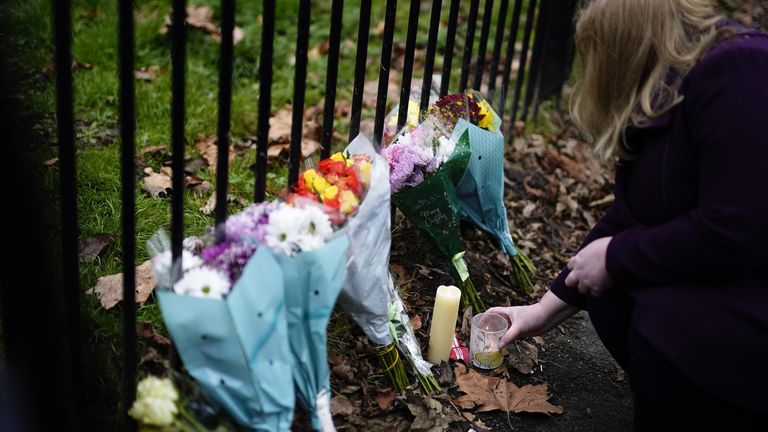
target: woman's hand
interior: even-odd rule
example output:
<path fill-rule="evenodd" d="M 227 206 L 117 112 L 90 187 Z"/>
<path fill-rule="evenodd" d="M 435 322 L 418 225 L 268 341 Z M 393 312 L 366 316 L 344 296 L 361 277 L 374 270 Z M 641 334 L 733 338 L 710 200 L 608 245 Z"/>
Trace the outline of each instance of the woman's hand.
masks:
<path fill-rule="evenodd" d="M 570 272 L 565 281 L 566 286 L 576 287 L 580 293 L 596 297 L 600 296 L 611 283 L 610 277 L 606 268 L 606 253 L 608 245 L 612 237 L 604 237 L 591 242 L 570 259 L 567 266 Z"/>
<path fill-rule="evenodd" d="M 518 337 L 530 337 L 543 334 L 577 312 L 577 308 L 562 301 L 553 293 L 548 291 L 537 304 L 509 307 L 492 307 L 486 312 L 500 315 L 506 318 L 510 326 L 507 332 L 500 341 L 500 348 L 505 346 Z"/>

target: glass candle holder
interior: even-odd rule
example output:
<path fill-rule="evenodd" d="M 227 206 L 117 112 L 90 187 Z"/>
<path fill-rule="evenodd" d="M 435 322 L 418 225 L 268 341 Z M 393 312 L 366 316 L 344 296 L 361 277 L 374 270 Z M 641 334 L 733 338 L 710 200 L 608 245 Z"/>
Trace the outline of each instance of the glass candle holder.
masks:
<path fill-rule="evenodd" d="M 502 365 L 504 356 L 499 347 L 500 340 L 508 329 L 508 323 L 506 319 L 500 315 L 491 313 L 481 313 L 474 316 L 472 320 L 470 339 L 470 353 L 472 365 L 481 369 L 494 369 Z"/>

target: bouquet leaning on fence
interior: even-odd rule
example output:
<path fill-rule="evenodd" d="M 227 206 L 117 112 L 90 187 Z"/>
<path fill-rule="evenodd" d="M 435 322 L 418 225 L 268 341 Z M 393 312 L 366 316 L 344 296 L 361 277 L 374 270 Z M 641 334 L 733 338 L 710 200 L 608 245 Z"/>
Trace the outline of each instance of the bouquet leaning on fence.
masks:
<path fill-rule="evenodd" d="M 185 241 L 191 250 L 184 250 L 179 261 L 172 264 L 167 240 L 158 234 L 150 240 L 154 269 L 159 285 L 158 295 L 164 319 L 187 370 L 212 399 L 229 411 L 238 423 L 251 430 L 288 431 L 293 418 L 294 402 L 297 395 L 302 406 L 310 412 L 314 430 L 334 431 L 331 413 L 326 329 L 330 315 L 345 278 L 348 238 L 341 228 L 359 200 L 361 189 L 337 189 L 339 196 L 335 207 L 330 199 L 327 205 L 293 194 L 287 195 L 284 201 L 251 205 L 208 233 L 201 242 Z M 181 277 L 173 284 L 172 271 L 175 266 Z"/>
<path fill-rule="evenodd" d="M 447 95 L 437 101 L 429 107 L 427 116 L 436 119 L 445 134 L 456 144 L 467 133 L 471 154 L 466 171 L 456 187 L 456 193 L 459 199 L 462 217 L 470 221 L 496 238 L 502 250 L 509 256 L 514 269 L 518 285 L 527 292 L 532 291 L 531 275 L 535 272 L 535 268 L 529 258 L 515 246 L 509 228 L 506 208 L 504 202 L 504 137 L 501 132 L 502 121 L 483 97 L 476 90 L 470 90 L 465 93 Z"/>
<path fill-rule="evenodd" d="M 389 174 L 387 161 L 377 153 L 369 140 L 360 134 L 347 147 L 342 154 L 332 155 L 331 160 L 343 161 L 359 170 L 363 184 L 368 183 L 367 192 L 356 213 L 350 216 L 344 229 L 350 240 L 346 278 L 339 302 L 342 307 L 361 328 L 376 348 L 382 369 L 394 388 L 399 391 L 407 387 L 408 382 L 400 352 L 407 360 L 425 391 L 430 392 L 439 391 L 439 386 L 430 369 L 429 363 L 424 367 L 418 342 L 415 338 L 399 337 L 402 333 L 391 332 L 390 325 L 392 304 L 403 310 L 401 298 L 392 296 L 393 286 L 389 271 L 389 259 L 391 239 Z M 345 158 L 344 154 L 353 156 Z"/>
<path fill-rule="evenodd" d="M 454 275 L 458 279 L 463 290 L 461 300 L 463 306 L 471 305 L 474 311 L 484 311 L 485 307 L 471 280 L 466 264 L 460 236 L 460 206 L 456 191 L 456 185 L 464 174 L 471 155 L 467 134 L 462 135 L 456 143 L 441 134 L 438 125 L 429 117 L 413 129 L 405 129 L 392 144 L 383 149 L 382 153 L 389 163 L 393 201 L 401 211 L 414 225 L 427 234 L 430 240 L 449 261 Z"/>

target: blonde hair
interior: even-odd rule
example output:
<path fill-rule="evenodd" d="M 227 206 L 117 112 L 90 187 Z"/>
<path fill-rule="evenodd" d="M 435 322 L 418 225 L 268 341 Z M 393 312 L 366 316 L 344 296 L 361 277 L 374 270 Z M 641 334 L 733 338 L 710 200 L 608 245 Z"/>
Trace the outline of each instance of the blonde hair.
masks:
<path fill-rule="evenodd" d="M 720 20 L 710 0 L 595 0 L 581 12 L 576 28 L 576 44 L 579 55 L 579 76 L 571 106 L 572 117 L 576 125 L 594 145 L 594 150 L 601 159 L 610 160 L 630 158 L 624 142 L 624 130 L 629 123 L 641 126 L 683 101 L 677 90 L 682 78 L 705 52 L 717 37 L 716 23 Z"/>

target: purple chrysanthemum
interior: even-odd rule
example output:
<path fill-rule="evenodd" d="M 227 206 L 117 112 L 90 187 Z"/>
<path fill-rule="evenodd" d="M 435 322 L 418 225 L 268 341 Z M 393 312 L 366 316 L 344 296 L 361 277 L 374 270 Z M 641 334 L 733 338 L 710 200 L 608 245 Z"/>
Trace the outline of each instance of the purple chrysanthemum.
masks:
<path fill-rule="evenodd" d="M 416 144 L 414 138 L 407 133 L 401 135 L 396 143 L 384 149 L 382 153 L 389 163 L 390 173 L 390 182 L 393 193 L 397 192 L 406 187 L 419 185 L 425 179 L 425 173 L 432 173 L 437 167 L 437 162 L 430 148 Z"/>
<path fill-rule="evenodd" d="M 240 276 L 244 267 L 257 248 L 257 245 L 253 243 L 233 242 L 224 242 L 219 244 L 206 247 L 202 251 L 201 255 L 205 264 L 226 274 L 229 278 L 231 283 L 235 283 Z"/>
<path fill-rule="evenodd" d="M 262 203 L 260 204 L 253 204 L 249 206 L 240 213 L 230 216 L 225 223 L 225 236 L 228 241 L 237 242 L 247 240 L 263 243 L 265 234 L 265 227 L 269 219 L 269 213 L 275 209 L 275 203 Z"/>

